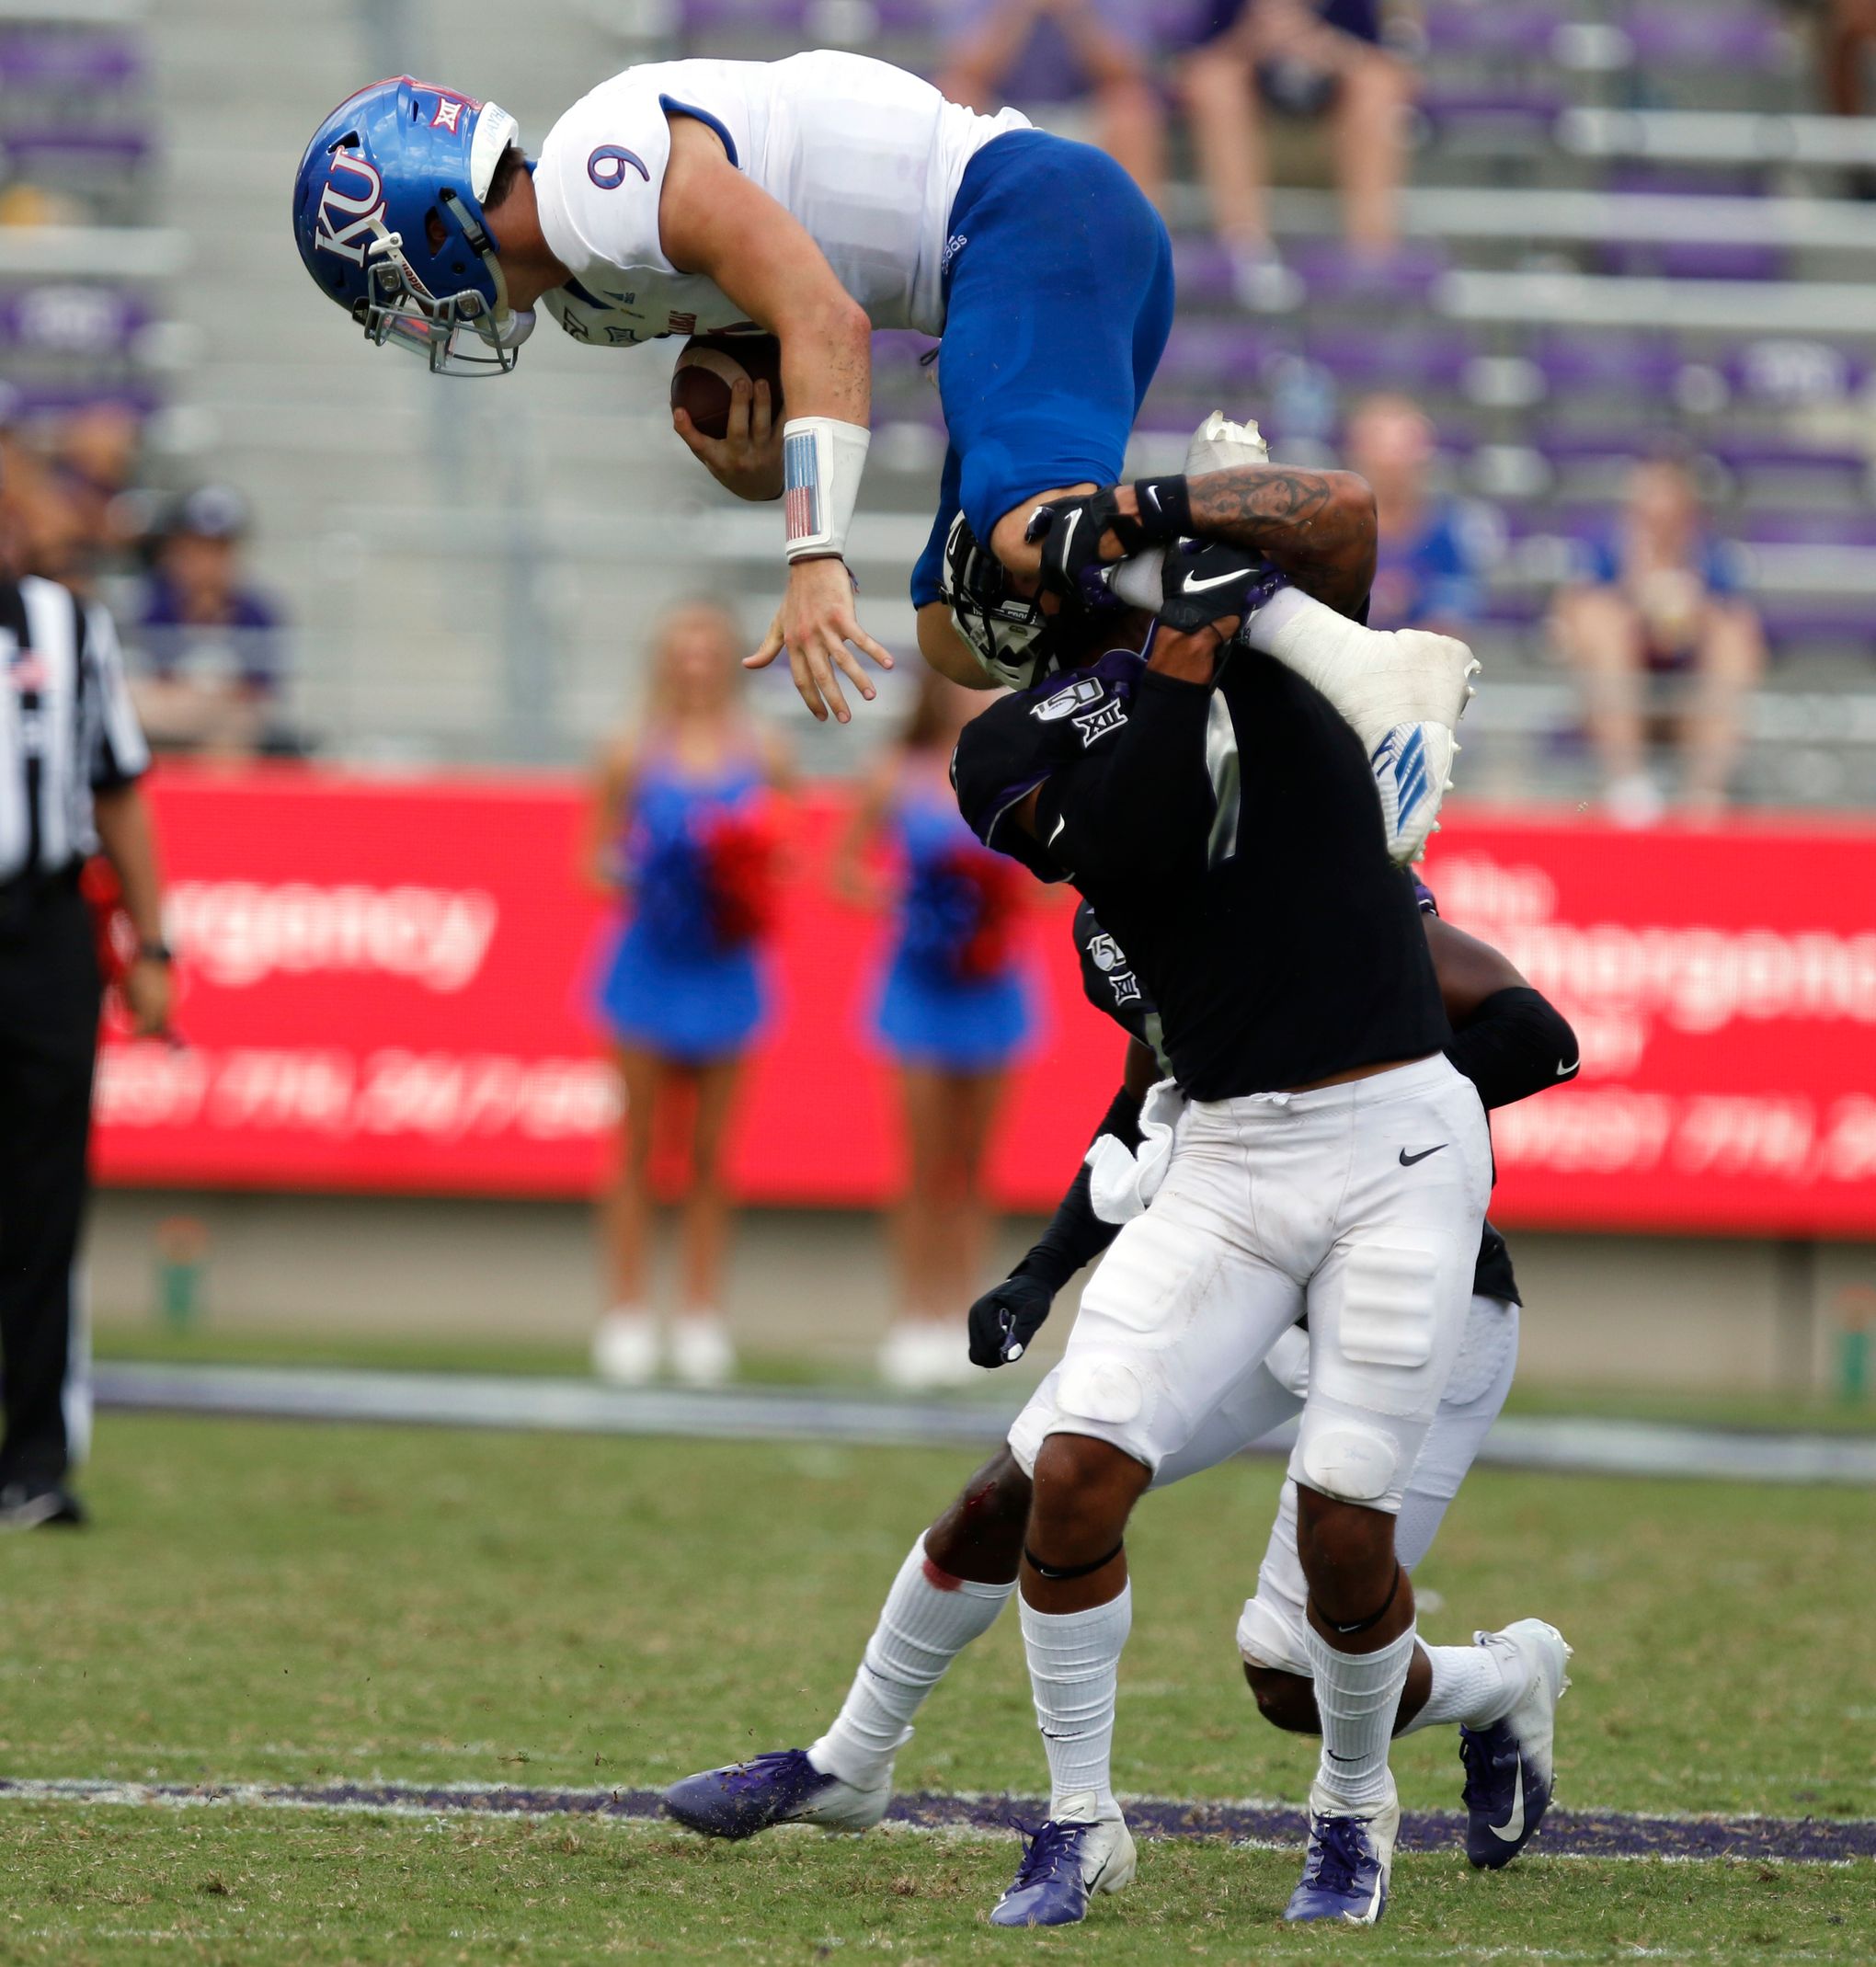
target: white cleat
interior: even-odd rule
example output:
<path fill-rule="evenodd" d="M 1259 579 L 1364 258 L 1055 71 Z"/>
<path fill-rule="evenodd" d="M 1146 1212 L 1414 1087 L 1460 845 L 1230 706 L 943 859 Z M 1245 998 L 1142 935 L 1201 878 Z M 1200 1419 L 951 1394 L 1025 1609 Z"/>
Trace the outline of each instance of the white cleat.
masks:
<path fill-rule="evenodd" d="M 1091 1895 L 1117 1893 L 1134 1881 L 1137 1870 L 1137 1848 L 1124 1818 L 1117 1816 L 1097 1818 L 1088 1835 L 1081 1839 L 1081 1868 L 1084 1885 Z"/>
<path fill-rule="evenodd" d="M 659 1332 L 657 1320 L 649 1313 L 621 1309 L 606 1315 L 595 1330 L 591 1344 L 592 1369 L 599 1378 L 614 1385 L 637 1386 L 648 1383 L 657 1374 L 659 1357 Z"/>
<path fill-rule="evenodd" d="M 1461 1757 L 1467 1777 L 1463 1796 L 1468 1814 L 1467 1845 L 1470 1860 L 1481 1869 L 1497 1869 L 1511 1861 L 1531 1840 L 1550 1803 L 1554 1788 L 1554 1749 L 1556 1709 L 1569 1683 L 1566 1667 L 1573 1652 L 1555 1627 L 1537 1618 L 1524 1618 L 1498 1631 L 1475 1633 L 1474 1643 L 1507 1655 L 1506 1673 L 1521 1673 L 1527 1685 L 1504 1717 L 1482 1729 L 1461 1728 Z"/>
<path fill-rule="evenodd" d="M 669 1336 L 671 1366 L 675 1378 L 682 1384 L 702 1389 L 721 1386 L 732 1376 L 737 1359 L 726 1326 L 721 1319 L 708 1314 L 681 1317 L 673 1321 Z"/>
<path fill-rule="evenodd" d="M 1187 450 L 1184 466 L 1185 476 L 1192 477 L 1248 464 L 1268 464 L 1268 447 L 1255 420 L 1240 423 L 1228 418 L 1222 411 L 1214 411 L 1195 431 Z"/>

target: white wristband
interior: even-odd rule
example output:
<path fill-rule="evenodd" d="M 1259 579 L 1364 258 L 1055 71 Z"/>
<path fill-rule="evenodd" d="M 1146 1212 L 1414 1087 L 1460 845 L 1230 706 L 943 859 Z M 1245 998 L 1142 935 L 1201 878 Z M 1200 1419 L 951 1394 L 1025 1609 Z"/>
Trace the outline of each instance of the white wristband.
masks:
<path fill-rule="evenodd" d="M 791 417 L 784 426 L 785 554 L 790 562 L 808 556 L 843 555 L 870 441 L 869 429 L 823 417 Z"/>

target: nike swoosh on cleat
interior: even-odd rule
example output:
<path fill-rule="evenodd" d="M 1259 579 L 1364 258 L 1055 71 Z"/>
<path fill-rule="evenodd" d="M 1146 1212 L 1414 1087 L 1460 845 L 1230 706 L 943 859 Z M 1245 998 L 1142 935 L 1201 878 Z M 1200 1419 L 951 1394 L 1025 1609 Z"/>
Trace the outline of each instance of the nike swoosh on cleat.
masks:
<path fill-rule="evenodd" d="M 1523 1836 L 1525 1823 L 1525 1799 L 1523 1768 L 1521 1759 L 1512 1811 L 1505 1825 L 1488 1824 L 1493 1835 L 1508 1843 L 1515 1843 Z"/>
<path fill-rule="evenodd" d="M 1066 816 L 1059 816 L 1047 844 L 1052 846 L 1065 829 L 1066 824 Z"/>
<path fill-rule="evenodd" d="M 1411 1154 L 1404 1148 L 1400 1150 L 1399 1157 L 1400 1165 L 1403 1167 L 1412 1167 L 1443 1149 L 1448 1143 L 1441 1143 L 1435 1147 Z"/>
<path fill-rule="evenodd" d="M 1579 1069 L 1580 1059 L 1567 1062 L 1560 1061 L 1556 1069 L 1556 1077 L 1561 1080 L 1574 1074 Z"/>

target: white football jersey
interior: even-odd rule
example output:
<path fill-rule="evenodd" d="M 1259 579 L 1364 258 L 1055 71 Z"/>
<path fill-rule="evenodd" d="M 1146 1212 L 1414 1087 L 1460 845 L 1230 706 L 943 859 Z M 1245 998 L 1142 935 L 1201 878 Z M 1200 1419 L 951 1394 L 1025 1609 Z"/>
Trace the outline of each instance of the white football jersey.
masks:
<path fill-rule="evenodd" d="M 573 273 L 573 282 L 543 297 L 543 304 L 578 340 L 624 346 L 659 335 L 717 331 L 749 323 L 710 280 L 676 271 L 660 246 L 658 211 L 669 150 L 669 113 L 688 113 L 715 130 L 733 163 L 802 223 L 875 328 L 913 328 L 936 337 L 944 326 L 942 283 L 950 214 L 967 163 L 988 141 L 1027 121 L 1014 110 L 989 119 L 946 100 L 935 88 L 903 70 L 868 57 L 819 50 L 773 63 L 686 60 L 631 67 L 591 91 L 559 118 L 543 144 L 533 177 L 546 245 Z"/>

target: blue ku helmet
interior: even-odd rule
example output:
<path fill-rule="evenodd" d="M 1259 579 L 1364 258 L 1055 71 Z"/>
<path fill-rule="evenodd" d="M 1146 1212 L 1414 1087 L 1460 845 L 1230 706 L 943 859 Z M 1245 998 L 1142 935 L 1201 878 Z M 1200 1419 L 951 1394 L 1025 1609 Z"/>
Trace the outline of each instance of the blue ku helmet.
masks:
<path fill-rule="evenodd" d="M 301 257 L 318 286 L 348 312 L 373 344 L 400 346 L 424 356 L 433 374 L 486 375 L 509 372 L 534 321 L 532 314 L 512 311 L 482 209 L 498 161 L 517 134 L 516 120 L 497 106 L 403 76 L 375 84 L 346 99 L 317 129 L 299 166 L 293 195 L 293 231 Z"/>

